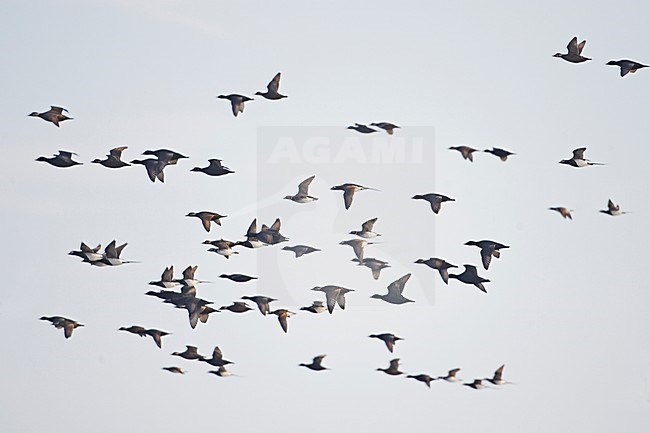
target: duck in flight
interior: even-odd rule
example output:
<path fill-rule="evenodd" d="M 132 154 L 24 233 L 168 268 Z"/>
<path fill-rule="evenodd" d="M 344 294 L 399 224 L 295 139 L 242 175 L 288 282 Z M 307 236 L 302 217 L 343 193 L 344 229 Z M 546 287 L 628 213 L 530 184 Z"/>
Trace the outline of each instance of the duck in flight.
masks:
<path fill-rule="evenodd" d="M 567 54 L 557 53 L 552 56 L 561 58 L 569 62 L 574 63 L 581 63 L 592 59 L 588 58 L 581 55 L 582 52 L 586 43 L 586 40 L 584 40 L 578 44 L 578 40 L 575 36 L 571 40 L 567 46 Z"/>
<path fill-rule="evenodd" d="M 149 158 L 142 160 L 133 160 L 129 162 L 132 164 L 136 164 L 144 166 L 151 181 L 155 183 L 156 179 L 157 179 L 164 184 L 164 171 L 163 173 L 164 165 L 157 159 Z"/>
<path fill-rule="evenodd" d="M 358 260 L 363 261 L 364 251 L 365 246 L 374 244 L 374 242 L 369 242 L 363 239 L 350 239 L 352 240 L 341 241 L 339 245 L 347 245 L 352 247 L 356 256 Z"/>
<path fill-rule="evenodd" d="M 240 299 L 249 300 L 256 303 L 261 314 L 265 316 L 270 312 L 270 303 L 278 300 L 276 299 L 265 296 L 261 296 L 258 295 L 254 296 L 244 296 Z M 275 313 L 270 313 L 273 314 Z"/>
<path fill-rule="evenodd" d="M 606 164 L 593 162 L 584 158 L 584 152 L 586 151 L 586 147 L 581 147 L 583 148 L 578 148 L 573 150 L 573 155 L 571 159 L 564 159 L 558 163 L 572 166 L 578 168 L 589 166 L 602 165 Z"/>
<path fill-rule="evenodd" d="M 279 100 L 288 97 L 279 93 L 281 74 L 279 71 L 267 85 L 267 92 L 256 92 L 255 95 L 258 95 L 270 100 Z"/>
<path fill-rule="evenodd" d="M 287 333 L 288 331 L 288 324 L 287 320 L 290 316 L 296 314 L 286 309 L 279 309 L 277 310 L 271 311 L 270 314 L 272 314 L 276 315 L 281 326 L 284 332 Z"/>
<path fill-rule="evenodd" d="M 297 245 L 293 246 L 286 246 L 281 249 L 285 251 L 290 251 L 294 253 L 296 258 L 298 258 L 306 254 L 307 254 L 320 251 L 322 250 L 319 249 L 304 245 Z"/>
<path fill-rule="evenodd" d="M 388 122 L 380 122 L 378 123 L 371 123 L 370 126 L 374 126 L 384 130 L 390 135 L 393 135 L 394 131 L 394 129 L 398 129 L 401 127 Z"/>
<path fill-rule="evenodd" d="M 477 151 L 477 149 L 472 148 L 468 146 L 455 146 L 449 147 L 449 150 L 455 150 L 459 151 L 464 159 L 473 162 L 473 152 Z"/>
<path fill-rule="evenodd" d="M 397 341 L 404 340 L 404 339 L 395 335 L 391 333 L 384 333 L 380 334 L 373 334 L 369 335 L 369 338 L 376 338 L 384 342 L 389 352 L 393 353 L 394 347 Z"/>
<path fill-rule="evenodd" d="M 411 302 L 415 302 L 411 300 L 406 298 L 402 294 L 404 289 L 407 282 L 412 275 L 409 273 L 391 283 L 388 287 L 388 292 L 386 295 L 374 294 L 370 298 L 376 299 L 380 299 L 386 302 L 393 304 L 402 304 Z"/>
<path fill-rule="evenodd" d="M 298 187 L 298 193 L 294 195 L 288 195 L 283 198 L 293 201 L 297 203 L 308 203 L 319 199 L 317 197 L 310 196 L 308 190 L 311 183 L 314 179 L 316 175 L 313 175 L 300 183 Z"/>
<path fill-rule="evenodd" d="M 430 203 L 431 208 L 434 213 L 438 214 L 441 208 L 441 204 L 445 202 L 452 201 L 456 200 L 440 194 L 432 193 L 428 193 L 426 194 L 413 196 L 412 199 L 417 200 L 424 200 Z"/>
<path fill-rule="evenodd" d="M 51 158 L 47 158 L 42 156 L 36 159 L 36 161 L 41 162 L 46 162 L 51 165 L 60 168 L 66 168 L 71 167 L 77 165 L 82 165 L 82 163 L 72 160 L 72 156 L 77 154 L 72 152 L 60 150 L 58 153 Z"/>
<path fill-rule="evenodd" d="M 339 307 L 344 310 L 346 302 L 345 298 L 345 294 L 354 290 L 338 286 L 330 285 L 326 285 L 328 286 L 316 287 L 310 290 L 324 292 L 326 295 L 326 302 L 329 313 L 332 314 L 336 304 L 338 303 Z"/>
<path fill-rule="evenodd" d="M 364 124 L 355 123 L 355 125 L 353 126 L 348 126 L 347 129 L 351 129 L 363 134 L 368 134 L 373 133 L 378 131 L 372 128 L 371 128 Z"/>
<path fill-rule="evenodd" d="M 157 281 L 153 281 L 149 282 L 149 285 L 153 285 L 158 286 L 164 288 L 172 288 L 180 284 L 174 281 L 173 282 L 173 277 L 174 269 L 173 265 L 165 268 L 161 276 L 161 279 Z"/>
<path fill-rule="evenodd" d="M 444 380 L 448 382 L 459 382 L 462 380 L 455 375 L 462 369 L 458 368 L 454 368 L 456 369 L 449 370 L 447 375 L 438 377 L 437 380 Z"/>
<path fill-rule="evenodd" d="M 120 168 L 132 165 L 121 160 L 121 156 L 123 151 L 129 147 L 123 146 L 111 149 L 105 160 L 95 159 L 90 162 L 100 164 L 105 167 L 115 169 Z"/>
<path fill-rule="evenodd" d="M 363 223 L 360 231 L 352 231 L 348 234 L 356 235 L 365 239 L 369 239 L 382 235 L 372 231 L 373 227 L 376 222 L 378 218 L 375 217 Z"/>
<path fill-rule="evenodd" d="M 634 73 L 639 69 L 648 67 L 649 66 L 633 61 L 624 59 L 624 60 L 613 61 L 609 61 L 606 65 L 612 66 L 616 66 L 620 67 L 620 76 L 623 77 L 629 73 Z"/>
<path fill-rule="evenodd" d="M 398 358 L 391 360 L 388 368 L 384 369 L 380 368 L 377 368 L 376 371 L 382 371 L 389 375 L 400 375 L 404 373 L 400 371 L 399 370 L 399 358 Z"/>
<path fill-rule="evenodd" d="M 459 274 L 450 274 L 448 278 L 453 278 L 458 280 L 466 284 L 474 285 L 478 288 L 485 293 L 487 293 L 487 291 L 482 283 L 490 282 L 490 280 L 480 277 L 477 272 L 477 268 L 473 265 L 465 264 L 464 267 L 465 269 L 463 273 Z"/>
<path fill-rule="evenodd" d="M 494 372 L 494 373 L 492 378 L 486 378 L 482 379 L 485 380 L 495 385 L 513 384 L 512 383 L 512 382 L 505 381 L 502 377 L 505 364 L 501 366 Z"/>
<path fill-rule="evenodd" d="M 78 327 L 83 327 L 84 325 L 77 322 L 71 319 L 59 316 L 54 316 L 50 317 L 44 316 L 39 319 L 48 321 L 57 329 L 64 329 L 64 335 L 66 339 L 69 339 L 72 335 L 74 329 Z"/>
<path fill-rule="evenodd" d="M 39 117 L 44 120 L 52 123 L 59 128 L 59 123 L 68 120 L 74 120 L 64 114 L 63 115 L 63 111 L 68 112 L 68 110 L 64 108 L 55 106 L 51 106 L 50 110 L 41 113 L 33 112 L 27 116 L 34 117 Z"/>
<path fill-rule="evenodd" d="M 205 356 L 199 354 L 198 351 L 197 347 L 193 346 L 187 345 L 185 351 L 181 352 L 174 352 L 170 355 L 174 356 L 178 356 L 188 360 L 198 360 L 205 359 Z"/>
<path fill-rule="evenodd" d="M 371 269 L 372 273 L 373 279 L 377 280 L 379 279 L 381 270 L 390 267 L 389 263 L 375 258 L 365 258 L 362 260 L 355 258 L 350 261 L 357 262 L 359 266 L 364 266 Z"/>
<path fill-rule="evenodd" d="M 430 389 L 430 382 L 436 380 L 428 375 L 424 374 L 421 374 L 417 375 L 408 375 L 405 377 L 415 379 L 419 381 L 425 383 Z"/>
<path fill-rule="evenodd" d="M 493 154 L 494 155 L 500 158 L 501 161 L 506 162 L 509 156 L 513 155 L 517 155 L 516 154 L 500 148 L 493 147 L 490 151 L 489 149 L 484 150 L 484 152 Z"/>
<path fill-rule="evenodd" d="M 448 269 L 453 268 L 457 268 L 457 266 L 447 262 L 443 259 L 433 257 L 428 259 L 418 259 L 413 263 L 420 264 L 424 264 L 431 268 L 439 271 L 439 273 L 445 284 L 448 284 L 448 280 L 449 276 L 448 273 Z"/>
<path fill-rule="evenodd" d="M 84 262 L 91 262 L 100 260 L 103 258 L 103 254 L 99 253 L 101 248 L 101 244 L 97 245 L 97 247 L 93 248 L 90 247 L 81 241 L 80 250 L 76 251 L 71 251 L 67 254 L 76 256 L 82 258 Z"/>
<path fill-rule="evenodd" d="M 345 207 L 346 210 L 350 208 L 355 192 L 364 190 L 368 190 L 379 191 L 379 190 L 372 188 L 350 183 L 346 183 L 344 184 L 332 187 L 331 190 L 339 190 L 344 191 L 344 195 L 343 195 Z"/>
<path fill-rule="evenodd" d="M 223 99 L 227 99 L 230 101 L 233 114 L 236 118 L 239 113 L 243 113 L 244 109 L 244 103 L 248 101 L 252 101 L 253 99 L 243 95 L 235 94 L 231 94 L 227 95 L 220 95 L 216 98 Z"/>
<path fill-rule="evenodd" d="M 620 209 L 620 205 L 617 205 L 613 203 L 611 199 L 609 199 L 607 204 L 608 208 L 607 210 L 601 210 L 598 212 L 602 213 L 607 214 L 611 216 L 617 216 L 622 215 L 627 213 L 629 212 L 622 212 Z"/>
<path fill-rule="evenodd" d="M 206 167 L 195 167 L 190 170 L 193 172 L 201 172 L 210 176 L 220 176 L 228 174 L 235 173 L 230 168 L 226 167 L 221 164 L 222 160 L 213 158 L 208 160 L 210 164 Z"/>
<path fill-rule="evenodd" d="M 491 260 L 492 256 L 500 259 L 500 249 L 506 249 L 510 247 L 494 241 L 489 240 L 473 241 L 469 241 L 464 244 L 470 246 L 475 246 L 481 248 L 480 254 L 482 259 L 482 263 L 485 269 L 488 270 Z"/>
<path fill-rule="evenodd" d="M 327 310 L 327 308 L 323 303 L 322 301 L 313 301 L 312 305 L 300 308 L 301 311 L 307 311 L 315 314 L 319 314 L 322 313 Z"/>
<path fill-rule="evenodd" d="M 565 207 L 552 207 L 548 210 L 552 210 L 557 212 L 561 214 L 563 218 L 572 220 L 572 217 L 571 212 L 573 212 L 573 210 L 571 210 Z"/>
<path fill-rule="evenodd" d="M 326 355 L 320 355 L 315 357 L 314 357 L 311 363 L 309 364 L 300 363 L 299 366 L 307 367 L 309 369 L 315 371 L 329 370 L 329 368 L 325 367 L 322 365 L 322 361 Z"/>
<path fill-rule="evenodd" d="M 199 212 L 191 212 L 186 215 L 186 217 L 196 217 L 200 219 L 204 228 L 206 232 L 210 232 L 211 222 L 214 222 L 221 227 L 221 223 L 220 219 L 226 217 L 226 215 L 221 215 L 217 213 L 213 212 L 205 211 L 201 211 Z"/>

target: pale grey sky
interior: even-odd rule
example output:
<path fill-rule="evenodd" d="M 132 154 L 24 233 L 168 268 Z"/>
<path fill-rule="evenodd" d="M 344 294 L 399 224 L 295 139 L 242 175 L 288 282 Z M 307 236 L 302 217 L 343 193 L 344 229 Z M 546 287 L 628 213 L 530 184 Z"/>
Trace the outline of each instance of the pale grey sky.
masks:
<path fill-rule="evenodd" d="M 4 350 L 0 362 L 0 421 L 5 431 L 172 431 L 191 427 L 243 432 L 407 431 L 488 432 L 608 431 L 645 432 L 650 421 L 650 355 L 648 318 L 650 298 L 642 273 L 648 257 L 648 110 L 650 69 L 622 77 L 606 61 L 627 58 L 649 64 L 647 2 L 545 2 L 536 6 L 518 2 L 390 3 L 223 2 L 137 1 L 0 2 L 0 46 L 4 55 L 0 134 L 6 159 L 1 176 L 5 293 L 0 302 L 0 327 L 4 332 Z M 296 309 L 324 296 L 308 289 L 334 283 L 355 289 L 344 312 L 292 316 L 286 336 L 272 315 L 218 313 L 192 331 L 185 313 L 144 295 L 166 266 L 174 264 L 177 274 L 189 264 L 198 265 L 197 277 L 217 283 L 199 287 L 199 296 L 224 306 L 244 295 L 263 294 L 279 298 L 275 306 Z M 241 239 L 252 218 L 269 225 L 279 216 L 290 245 L 307 244 L 324 250 L 296 260 L 279 246 L 242 251 L 229 260 L 205 251 L 203 239 Z M 191 157 L 165 169 L 166 184 L 151 183 L 140 165 L 112 171 L 89 162 L 117 146 L 128 146 L 123 159 L 130 161 L 148 149 L 171 148 Z M 518 384 L 478 392 L 457 384 L 434 382 L 431 386 L 374 371 L 398 356 L 406 373 L 439 376 L 458 366 L 465 381 L 489 376 L 505 362 L 505 378 Z M 383 243 L 366 247 L 366 254 L 392 263 L 375 282 L 367 269 L 354 266 L 350 247 L 337 245 L 372 216 Z M 456 264 L 471 263 L 488 279 L 487 294 L 453 280 L 445 287 L 435 271 L 412 262 L 436 255 Z M 142 263 L 99 269 L 66 255 L 82 242 L 106 245 L 113 239 L 129 243 L 122 256 Z M 219 344 L 237 377 L 221 378 L 206 374 L 209 366 L 169 356 L 188 344 L 208 355 Z M 261 92 L 276 72 L 282 71 L 281 92 L 290 98 L 271 102 L 257 96 L 236 119 L 218 94 Z M 404 293 L 416 303 L 394 307 L 369 297 L 409 271 L 413 274 Z M 476 248 L 462 245 L 469 240 L 492 239 L 511 246 L 484 271 Z M 447 148 L 461 143 L 480 149 L 502 147 L 516 153 L 506 164 L 482 151 L 471 164 Z M 588 41 L 583 54 L 594 59 L 578 66 L 553 57 L 574 36 Z M 384 132 L 367 137 L 345 129 L 349 124 L 389 121 L 402 125 L 390 142 Z M 73 118 L 57 127 L 26 115 L 52 105 L 66 106 Z M 83 165 L 63 170 L 33 160 L 63 150 L 75 151 Z M 152 341 L 116 330 L 134 324 L 169 331 L 160 351 Z M 64 315 L 85 324 L 68 340 L 39 316 Z M 215 179 L 189 170 L 216 156 L 237 173 Z M 321 199 L 303 206 L 281 199 L 314 173 L 311 193 Z M 356 194 L 351 210 L 343 210 L 342 194 L 329 188 L 348 181 L 380 189 Z M 211 209 L 229 216 L 208 234 L 187 212 Z M 411 195 L 436 192 L 456 198 L 437 215 Z M 298 159 L 270 157 L 289 141 L 315 143 L 315 156 L 300 151 Z M 557 163 L 585 145 L 588 158 L 608 165 L 576 169 Z M 392 332 L 404 338 L 392 354 L 368 333 Z M 331 371 L 313 372 L 297 366 L 322 352 Z M 405 162 L 372 157 L 370 149 L 405 149 Z M 598 213 L 610 198 L 632 213 L 615 218 Z M 261 276 L 256 283 L 238 284 L 217 278 L 224 272 Z M 575 210 L 572 222 L 547 209 L 563 205 Z M 160 370 L 171 364 L 189 370 L 183 377 Z"/>

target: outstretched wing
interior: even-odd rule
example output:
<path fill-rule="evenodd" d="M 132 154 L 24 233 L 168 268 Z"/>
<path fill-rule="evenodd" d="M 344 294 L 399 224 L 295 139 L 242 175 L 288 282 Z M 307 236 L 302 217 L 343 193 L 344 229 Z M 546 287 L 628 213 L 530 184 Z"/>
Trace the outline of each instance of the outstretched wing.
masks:
<path fill-rule="evenodd" d="M 269 83 L 267 86 L 267 91 L 270 93 L 278 93 L 280 84 L 281 74 L 279 71 Z"/>
<path fill-rule="evenodd" d="M 352 203 L 353 198 L 354 194 L 354 190 L 352 189 L 345 189 L 343 197 L 344 197 L 345 209 L 349 209 Z"/>
<path fill-rule="evenodd" d="M 404 289 L 406 283 L 409 279 L 411 277 L 411 273 L 408 273 L 397 280 L 391 283 L 388 287 L 389 296 L 393 293 L 397 295 L 401 295 Z"/>
<path fill-rule="evenodd" d="M 362 224 L 362 231 L 367 232 L 369 232 L 373 230 L 374 223 L 376 222 L 378 218 L 376 217 L 367 221 Z"/>
<path fill-rule="evenodd" d="M 309 177 L 299 184 L 298 189 L 298 194 L 301 195 L 308 195 L 308 189 L 310 184 L 316 176 L 314 175 L 310 177 Z"/>
<path fill-rule="evenodd" d="M 586 151 L 586 147 L 582 147 L 584 148 L 578 148 L 574 150 L 573 151 L 573 159 L 584 159 L 584 152 Z"/>

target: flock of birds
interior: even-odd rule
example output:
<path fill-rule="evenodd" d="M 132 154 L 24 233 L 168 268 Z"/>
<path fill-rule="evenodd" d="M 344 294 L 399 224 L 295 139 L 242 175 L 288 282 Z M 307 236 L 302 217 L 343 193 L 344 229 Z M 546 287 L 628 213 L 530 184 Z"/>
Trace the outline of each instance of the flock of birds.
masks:
<path fill-rule="evenodd" d="M 192 330 L 200 323 L 206 324 L 211 314 L 225 312 L 242 315 L 254 309 L 246 301 L 252 302 L 263 316 L 276 316 L 283 332 L 288 333 L 288 319 L 295 313 L 285 308 L 272 309 L 271 304 L 279 300 L 266 296 L 244 296 L 230 304 L 215 309 L 212 302 L 197 296 L 197 286 L 209 282 L 196 279 L 197 265 L 184 268 L 182 278 L 174 278 L 174 265 L 165 268 L 159 280 L 151 281 L 149 285 L 159 287 L 158 291 L 148 291 L 146 295 L 158 298 L 164 303 L 186 312 Z M 223 239 L 207 240 L 202 243 L 211 247 L 207 250 L 227 258 L 239 253 L 236 248 L 256 249 L 289 241 L 280 233 L 281 221 L 278 217 L 272 225 L 262 224 L 258 231 L 256 218 L 249 226 L 243 240 L 233 241 Z M 164 182 L 164 169 L 187 157 L 175 151 L 165 149 L 147 150 L 142 153 L 153 158 L 123 162 L 122 153 L 128 147 L 122 146 L 110 150 L 106 158 L 91 161 L 111 169 L 119 169 L 135 164 L 144 165 L 150 180 Z M 340 241 L 340 245 L 351 246 L 355 257 L 352 261 L 371 270 L 373 279 L 378 280 L 382 269 L 390 267 L 388 262 L 364 256 L 365 247 L 372 244 L 371 240 L 382 235 L 373 230 L 378 218 L 373 218 L 361 224 L 361 230 L 349 231 L 356 238 Z M 459 267 L 437 256 L 414 261 L 437 271 L 445 285 L 452 279 L 474 287 L 487 294 L 485 284 L 491 281 L 479 275 L 477 265 L 463 264 L 464 272 L 451 274 L 449 270 Z M 81 258 L 83 262 L 96 267 L 109 267 L 138 262 L 124 260 L 120 256 L 127 244 L 118 245 L 114 239 L 102 250 L 100 244 L 93 248 L 82 242 L 80 248 L 68 254 Z M 336 285 L 315 286 L 312 291 L 323 293 L 325 299 L 300 308 L 304 312 L 314 314 L 333 313 L 336 306 L 344 311 L 346 304 L 345 295 L 355 290 Z M 405 375 L 427 385 L 436 380 L 457 382 L 476 390 L 486 388 L 484 381 L 497 385 L 509 384 L 503 378 L 503 364 L 491 376 L 464 383 L 457 376 L 459 368 L 450 369 L 446 375 L 437 377 L 424 374 Z M 198 347 L 187 345 L 183 352 L 172 352 L 172 356 L 205 363 L 218 369 L 207 372 L 223 377 L 231 374 L 225 367 L 234 362 L 224 359 L 221 349 L 216 345 L 210 357 L 199 354 Z M 389 284 L 385 294 L 373 294 L 371 298 L 397 305 L 415 302 L 404 296 L 405 287 L 412 274 L 408 273 Z M 491 240 L 469 240 L 464 245 L 478 247 L 483 268 L 488 271 L 493 257 L 498 258 L 510 246 Z M 299 184 L 297 193 L 287 195 L 283 198 L 302 205 L 315 202 L 318 198 L 310 194 L 309 188 L 316 175 L 312 175 Z M 572 63 L 581 63 L 592 59 L 581 56 L 586 40 L 579 43 L 576 36 L 569 43 L 566 54 L 557 53 L 553 55 Z M 118 329 L 142 337 L 151 336 L 158 348 L 162 348 L 162 339 L 170 333 L 157 329 L 147 329 L 137 324 Z M 381 129 L 391 136 L 400 126 L 387 122 L 376 122 L 369 125 L 357 123 L 347 128 L 362 134 L 372 134 Z M 356 192 L 376 189 L 352 183 L 331 186 L 331 190 L 342 191 L 345 210 L 350 209 Z M 41 320 L 49 321 L 56 329 L 63 329 L 65 338 L 70 338 L 75 328 L 84 326 L 76 321 L 60 316 L 42 316 Z M 212 223 L 221 226 L 221 219 L 228 217 L 212 211 L 188 212 L 187 217 L 198 218 L 206 232 L 211 232 Z M 452 202 L 456 199 L 437 193 L 416 194 L 411 198 L 428 202 L 434 214 L 440 213 L 443 203 Z M 71 120 L 64 108 L 53 106 L 46 112 L 29 114 L 52 123 L 58 127 L 61 122 Z M 65 168 L 82 164 L 72 159 L 73 152 L 61 151 L 52 158 L 39 157 L 37 161 L 46 162 L 56 167 Z M 558 162 L 575 168 L 603 165 L 584 158 L 586 147 L 574 149 L 571 159 L 564 159 Z M 195 167 L 190 170 L 216 176 L 235 173 L 216 159 L 210 159 L 208 167 Z M 278 100 L 288 97 L 279 93 L 281 73 L 277 73 L 267 86 L 267 91 L 254 94 L 270 100 Z M 244 112 L 244 103 L 254 99 L 238 94 L 218 95 L 218 98 L 230 100 L 233 116 Z M 620 67 L 620 75 L 624 76 L 647 66 L 630 60 L 619 60 L 606 63 Z M 294 253 L 296 259 L 321 250 L 307 245 L 284 246 L 282 250 Z M 390 333 L 368 335 L 382 341 L 390 353 L 402 338 Z M 298 365 L 314 371 L 330 370 L 322 364 L 326 355 L 317 355 L 309 362 Z M 399 370 L 399 358 L 391 359 L 388 367 L 375 369 L 393 376 L 406 374 Z M 455 146 L 448 148 L 459 152 L 465 160 L 473 162 L 473 153 L 478 150 L 467 146 Z M 244 284 L 257 278 L 243 274 L 223 274 L 219 277 Z M 504 149 L 494 148 L 483 150 L 506 162 L 514 153 Z M 599 211 L 611 216 L 626 214 L 610 198 L 606 209 Z M 548 208 L 559 213 L 562 217 L 572 219 L 571 209 L 559 206 Z M 182 374 L 186 371 L 177 365 L 162 368 L 169 372 Z"/>

